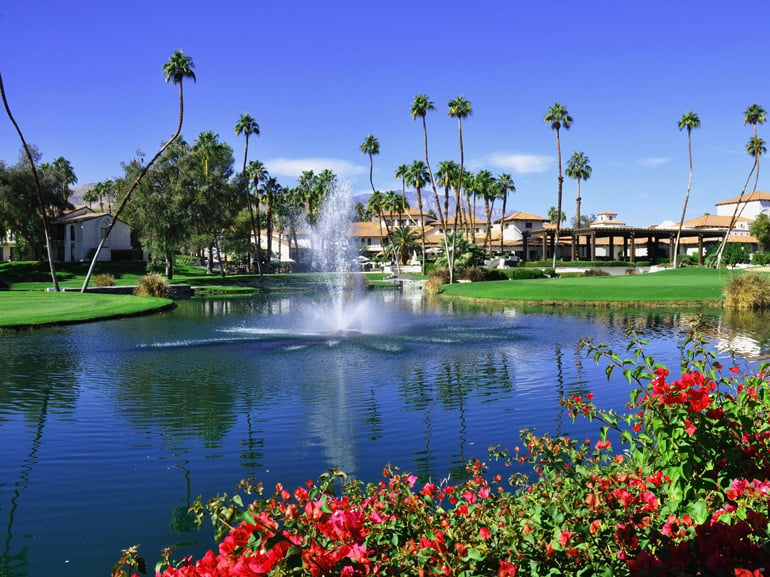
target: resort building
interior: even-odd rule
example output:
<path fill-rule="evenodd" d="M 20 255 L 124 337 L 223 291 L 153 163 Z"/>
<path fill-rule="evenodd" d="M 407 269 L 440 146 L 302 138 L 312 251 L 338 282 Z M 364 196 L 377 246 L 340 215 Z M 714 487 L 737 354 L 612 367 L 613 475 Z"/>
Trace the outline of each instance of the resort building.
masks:
<path fill-rule="evenodd" d="M 53 245 L 56 260 L 66 262 L 90 260 L 103 236 L 104 237 L 112 217 L 109 213 L 95 212 L 87 206 L 83 205 L 68 211 L 52 222 L 52 231 Z M 134 258 L 134 253 L 131 241 L 131 229 L 125 222 L 118 220 L 115 225 L 100 253 L 99 260 L 105 261 Z"/>

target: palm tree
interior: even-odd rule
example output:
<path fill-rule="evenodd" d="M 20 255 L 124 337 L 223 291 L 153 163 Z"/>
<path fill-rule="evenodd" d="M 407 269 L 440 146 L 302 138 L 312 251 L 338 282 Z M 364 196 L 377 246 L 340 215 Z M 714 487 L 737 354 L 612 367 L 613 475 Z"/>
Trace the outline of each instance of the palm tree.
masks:
<path fill-rule="evenodd" d="M 544 117 L 544 121 L 549 124 L 556 133 L 558 168 L 558 191 L 557 214 L 562 214 L 562 199 L 563 181 L 560 142 L 560 128 L 569 129 L 573 120 L 566 108 L 563 104 L 556 102 L 547 111 Z M 556 218 L 556 230 L 553 245 L 553 262 L 552 267 L 556 268 L 557 248 L 558 248 L 561 219 Z"/>
<path fill-rule="evenodd" d="M 380 150 L 380 144 L 377 138 L 369 133 L 365 138 L 360 147 L 361 153 L 368 154 L 370 163 L 369 178 L 372 191 L 375 192 L 375 188 L 373 184 L 373 155 L 379 154 Z"/>
<path fill-rule="evenodd" d="M 402 185 L 402 199 L 404 208 L 407 209 L 409 205 L 406 196 L 406 182 L 408 178 L 409 172 L 409 166 L 405 164 L 400 164 L 397 168 L 395 172 L 395 177 L 401 179 Z M 407 215 L 410 221 L 414 224 L 416 224 L 410 215 L 407 211 Z"/>
<path fill-rule="evenodd" d="M 204 183 L 205 194 L 209 195 L 209 162 L 212 157 L 222 145 L 218 140 L 218 135 L 211 131 L 203 131 L 198 137 L 191 148 L 191 152 L 200 157 L 203 163 Z M 219 246 L 219 232 L 215 230 L 209 243 L 209 258 L 207 262 L 207 273 L 212 273 L 211 269 L 213 250 L 215 244 L 219 258 L 220 268 L 220 275 L 223 279 L 225 275 L 223 259 L 221 257 L 222 253 Z"/>
<path fill-rule="evenodd" d="M 438 163 L 437 180 L 437 184 L 444 188 L 444 211 L 447 223 L 449 219 L 449 190 L 454 187 L 455 189 L 455 219 L 453 225 L 457 226 L 458 215 L 460 211 L 459 192 L 456 187 L 457 185 L 459 170 L 459 166 L 456 162 L 449 160 L 445 160 Z M 445 236 L 448 231 L 444 228 Z"/>
<path fill-rule="evenodd" d="M 409 168 L 409 174 L 407 178 L 410 185 L 415 186 L 418 204 L 418 213 L 421 235 L 422 250 L 421 271 L 424 275 L 425 267 L 425 231 L 421 189 L 426 185 L 429 180 L 429 173 L 426 164 L 419 160 L 414 160 Z"/>
<path fill-rule="evenodd" d="M 702 125 L 697 114 L 689 110 L 683 114 L 678 123 L 679 130 L 687 129 L 688 143 L 689 167 L 689 176 L 686 196 L 676 238 L 673 256 L 673 267 L 677 269 L 678 263 L 678 259 L 680 240 L 683 223 L 686 217 L 686 212 L 692 183 L 693 169 L 691 141 L 691 133 L 694 128 L 698 128 Z"/>
<path fill-rule="evenodd" d="M 137 187 L 150 168 L 165 151 L 171 143 L 175 141 L 181 132 L 184 114 L 183 80 L 188 78 L 195 81 L 196 77 L 193 71 L 194 65 L 192 58 L 184 54 L 180 49 L 172 54 L 167 62 L 162 67 L 166 83 L 172 82 L 178 86 L 179 102 L 179 117 L 176 131 L 171 137 L 142 169 L 121 201 L 110 222 L 94 254 L 80 292 L 86 292 L 95 265 L 102 249 L 132 193 Z"/>
<path fill-rule="evenodd" d="M 508 193 L 517 191 L 511 175 L 507 173 L 503 173 L 498 176 L 497 181 L 499 188 L 500 195 L 503 201 L 502 211 L 502 215 L 500 223 L 501 228 L 500 231 L 500 250 L 502 254 L 504 251 L 504 232 L 506 212 Z"/>
<path fill-rule="evenodd" d="M 257 229 L 255 217 L 248 186 L 249 182 L 246 172 L 248 154 L 249 138 L 252 134 L 256 135 L 260 135 L 260 128 L 258 124 L 252 116 L 246 113 L 242 113 L 234 129 L 236 136 L 245 135 L 245 144 L 243 164 L 242 177 L 244 184 L 244 192 L 251 221 L 252 235 L 257 239 Z M 257 242 L 255 249 L 255 258 L 260 275 L 261 273 L 261 266 L 259 256 L 259 243 Z"/>
<path fill-rule="evenodd" d="M 247 200 L 250 212 L 250 217 L 252 221 L 252 231 L 255 241 L 255 255 L 257 270 L 261 276 L 262 270 L 261 263 L 262 259 L 261 248 L 261 224 L 260 205 L 261 201 L 260 194 L 260 183 L 265 183 L 270 176 L 264 164 L 258 160 L 249 162 L 246 168 L 247 192 L 249 180 L 253 183 L 253 195 L 249 194 Z"/>
<path fill-rule="evenodd" d="M 491 257 L 492 250 L 491 241 L 491 203 L 496 196 L 497 189 L 496 186 L 496 180 L 492 173 L 487 169 L 483 169 L 476 174 L 474 181 L 474 191 L 481 195 L 484 201 L 486 221 L 485 238 L 485 245 L 488 251 L 488 255 Z"/>
<path fill-rule="evenodd" d="M 268 177 L 264 183 L 263 190 L 266 201 L 266 224 L 267 246 L 267 259 L 269 263 L 272 258 L 273 217 L 274 219 L 273 211 L 275 200 L 282 193 L 282 187 L 274 177 Z"/>
<path fill-rule="evenodd" d="M 568 162 L 565 171 L 566 175 L 571 178 L 577 180 L 576 217 L 576 227 L 579 226 L 581 215 L 581 182 L 589 179 L 592 173 L 592 169 L 589 163 L 589 158 L 581 151 L 577 151 L 573 153 Z"/>
<path fill-rule="evenodd" d="M 419 236 L 417 232 L 409 225 L 402 225 L 394 228 L 391 233 L 391 243 L 396 256 L 397 262 L 402 265 L 408 263 L 409 253 L 416 249 L 418 244 L 417 240 Z"/>
<path fill-rule="evenodd" d="M 751 195 L 756 191 L 759 173 L 759 156 L 764 153 L 763 146 L 765 142 L 757 138 L 757 125 L 766 123 L 766 111 L 760 104 L 751 104 L 744 112 L 744 118 L 743 125 L 752 124 L 753 128 L 753 136 L 747 145 L 747 152 L 754 157 L 754 162 L 738 199 L 726 233 L 718 250 L 716 262 L 716 268 L 720 268 L 723 253 L 730 233 L 737 219 L 741 201 L 746 190 L 752 174 L 756 168 L 754 187 Z"/>
<path fill-rule="evenodd" d="M 458 119 L 459 142 L 460 148 L 460 158 L 459 169 L 457 177 L 458 188 L 456 194 L 459 197 L 463 182 L 464 158 L 464 151 L 462 125 L 462 120 L 472 114 L 472 109 L 471 104 L 465 97 L 459 96 L 449 101 L 448 106 L 448 112 L 449 116 Z M 455 244 L 457 236 L 457 220 L 455 220 L 453 231 L 453 245 L 450 257 L 449 252 L 447 253 L 450 259 L 450 284 L 453 280 L 452 278 L 453 270 L 453 262 L 455 250 Z"/>
<path fill-rule="evenodd" d="M 57 293 L 60 289 L 52 252 L 49 225 L 39 177 L 31 150 L 26 141 L 21 130 L 11 112 L 8 102 L 2 79 L 2 75 L 0 75 L 0 92 L 5 110 L 21 141 L 32 171 L 38 202 L 39 209 L 45 238 L 46 250 L 53 286 Z"/>
<path fill-rule="evenodd" d="M 435 181 L 429 161 L 428 150 L 428 143 L 426 117 L 428 111 L 435 110 L 435 105 L 425 94 L 420 93 L 412 100 L 410 113 L 414 121 L 419 116 L 422 120 L 424 136 L 425 164 L 427 168 L 429 179 L 434 195 L 434 197 L 437 207 L 439 219 L 444 227 L 445 226 L 444 217 L 439 200 Z"/>

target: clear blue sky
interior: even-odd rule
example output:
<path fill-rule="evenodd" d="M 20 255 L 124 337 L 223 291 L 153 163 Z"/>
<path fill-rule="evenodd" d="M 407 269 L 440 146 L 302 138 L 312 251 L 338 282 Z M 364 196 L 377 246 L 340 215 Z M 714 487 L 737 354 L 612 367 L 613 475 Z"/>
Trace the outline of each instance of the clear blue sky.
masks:
<path fill-rule="evenodd" d="M 150 155 L 174 132 L 177 118 L 177 90 L 164 82 L 161 66 L 177 48 L 193 58 L 198 82 L 185 84 L 184 136 L 191 143 L 201 131 L 212 130 L 233 147 L 239 168 L 245 143 L 232 132 L 241 113 L 248 112 L 260 123 L 262 135 L 250 141 L 250 160 L 259 158 L 283 185 L 294 185 L 301 170 L 330 168 L 360 193 L 368 190 L 368 159 L 358 148 L 370 132 L 380 140 L 381 152 L 374 160 L 374 184 L 379 190 L 401 189 L 393 174 L 398 164 L 424 159 L 421 123 L 412 121 L 409 107 L 414 96 L 424 91 L 438 108 L 427 116 L 431 165 L 445 159 L 459 160 L 457 123 L 447 115 L 447 101 L 461 94 L 472 102 L 473 115 L 464 122 L 466 166 L 512 173 L 517 189 L 508 207 L 544 216 L 557 201 L 556 135 L 542 119 L 549 105 L 561 101 L 575 120 L 570 130 L 562 131 L 562 152 L 565 159 L 578 150 L 589 156 L 594 174 L 583 186 L 582 213 L 616 212 L 628 225 L 645 226 L 679 218 L 688 180 L 687 133 L 678 131 L 677 122 L 687 109 L 699 114 L 703 127 L 693 132 L 694 180 L 688 218 L 715 211 L 714 203 L 738 195 L 753 163 L 744 148 L 752 133 L 743 123 L 743 110 L 755 102 L 770 110 L 767 31 L 770 4 L 683 0 L 551 2 L 509 0 L 349 2 L 220 0 L 214 1 L 0 0 L 0 68 L 12 110 L 28 141 L 38 146 L 47 161 L 61 155 L 72 162 L 81 185 L 121 175 L 121 165 L 140 149 Z M 9 119 L 0 116 L 0 159 L 12 165 L 18 159 L 19 143 Z M 576 182 L 565 178 L 564 209 L 570 219 L 575 213 Z M 769 141 L 768 127 L 760 126 L 759 135 Z"/>

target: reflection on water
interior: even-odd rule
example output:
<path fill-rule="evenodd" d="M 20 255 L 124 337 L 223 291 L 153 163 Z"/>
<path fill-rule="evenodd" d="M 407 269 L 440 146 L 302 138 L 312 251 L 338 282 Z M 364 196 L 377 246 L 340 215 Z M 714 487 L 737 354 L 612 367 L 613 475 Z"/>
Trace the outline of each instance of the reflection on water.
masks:
<path fill-rule="evenodd" d="M 379 314 L 375 329 L 333 334 L 318 328 L 314 314 L 321 308 L 312 295 L 193 300 L 161 315 L 46 330 L 0 334 L 4 359 L 0 370 L 0 575 L 106 575 L 122 549 L 137 542 L 152 563 L 161 547 L 178 544 L 177 556 L 202 553 L 212 544 L 210 532 L 193 533 L 185 510 L 193 498 L 232 490 L 241 478 L 254 477 L 269 486 L 278 481 L 292 488 L 334 466 L 367 481 L 376 480 L 387 462 L 426 478 L 462 477 L 466 460 L 485 457 L 489 444 L 516 445 L 521 428 L 585 436 L 594 434 L 588 423 L 573 423 L 559 403 L 560 396 L 592 392 L 602 406 L 622 408 L 629 390 L 622 377 L 607 383 L 603 370 L 576 350 L 582 336 L 609 343 L 622 353 L 628 328 L 643 329 L 651 342 L 647 351 L 672 367 L 678 366 L 678 343 L 698 316 L 684 313 L 602 311 L 598 310 L 527 312 L 502 304 L 480 308 L 461 301 L 446 302 L 385 291 L 373 294 L 371 305 Z M 719 351 L 750 351 L 755 357 L 767 356 L 769 324 L 765 315 L 723 315 L 705 316 L 703 329 Z"/>

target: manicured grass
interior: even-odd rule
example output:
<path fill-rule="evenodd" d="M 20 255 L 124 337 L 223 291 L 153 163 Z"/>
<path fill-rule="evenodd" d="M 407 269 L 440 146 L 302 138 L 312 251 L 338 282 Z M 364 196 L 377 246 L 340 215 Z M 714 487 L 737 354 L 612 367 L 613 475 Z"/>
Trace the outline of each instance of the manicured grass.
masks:
<path fill-rule="evenodd" d="M 732 276 L 743 272 L 695 268 L 683 268 L 652 273 L 624 276 L 586 277 L 484 282 L 444 286 L 443 295 L 482 299 L 506 300 L 547 304 L 562 303 L 572 304 L 587 303 L 630 303 L 697 304 L 720 306 L 723 299 L 722 290 Z"/>
<path fill-rule="evenodd" d="M 66 324 L 121 317 L 153 312 L 173 306 L 173 300 L 142 297 L 127 295 L 83 294 L 75 292 L 60 293 L 36 291 L 32 292 L 20 291 L 0 291 L 0 328 L 22 328 L 58 324 Z"/>

